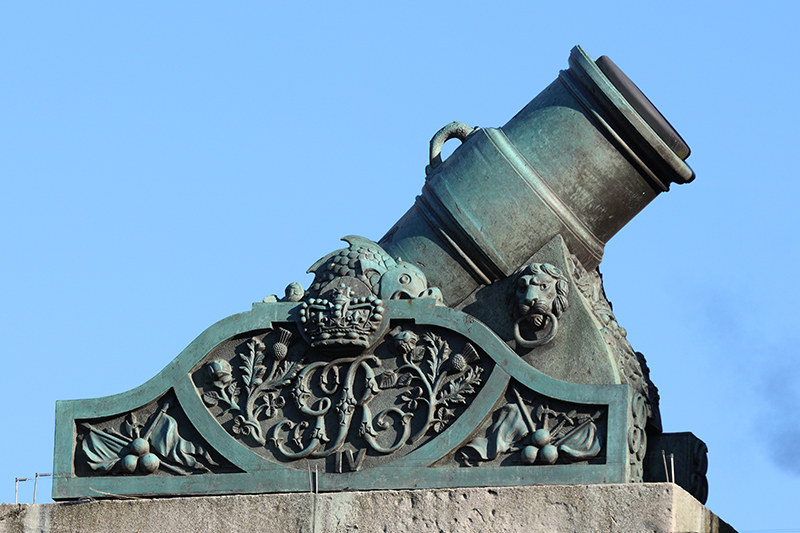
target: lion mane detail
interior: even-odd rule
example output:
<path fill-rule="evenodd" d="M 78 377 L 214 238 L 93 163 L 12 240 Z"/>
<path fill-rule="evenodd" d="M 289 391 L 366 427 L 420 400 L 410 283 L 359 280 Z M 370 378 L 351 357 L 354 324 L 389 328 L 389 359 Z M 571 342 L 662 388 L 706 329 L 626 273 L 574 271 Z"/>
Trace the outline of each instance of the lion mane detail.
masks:
<path fill-rule="evenodd" d="M 532 263 L 519 268 L 512 276 L 512 285 L 508 295 L 510 312 L 515 320 L 522 318 L 536 330 L 544 328 L 546 324 L 548 312 L 559 319 L 568 307 L 569 283 L 560 269 L 550 263 Z"/>

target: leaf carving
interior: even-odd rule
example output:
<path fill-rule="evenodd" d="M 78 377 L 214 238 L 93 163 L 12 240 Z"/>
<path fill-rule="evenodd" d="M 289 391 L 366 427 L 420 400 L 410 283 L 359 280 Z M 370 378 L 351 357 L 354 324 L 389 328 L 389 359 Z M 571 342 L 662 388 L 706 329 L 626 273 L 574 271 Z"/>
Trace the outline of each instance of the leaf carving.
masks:
<path fill-rule="evenodd" d="M 470 367 L 463 375 L 447 384 L 441 392 L 437 402 L 443 405 L 456 404 L 461 404 L 466 403 L 466 399 L 464 395 L 476 393 L 474 387 L 480 384 L 480 376 L 483 370 L 482 368 Z"/>
<path fill-rule="evenodd" d="M 217 406 L 219 399 L 219 394 L 215 391 L 205 392 L 202 396 L 203 401 L 210 407 Z"/>
<path fill-rule="evenodd" d="M 423 333 L 422 339 L 425 344 L 425 350 L 430 360 L 430 368 L 431 372 L 427 375 L 432 383 L 436 378 L 441 371 L 442 364 L 448 360 L 451 352 L 450 348 L 447 342 L 440 337 L 430 332 Z"/>
<path fill-rule="evenodd" d="M 381 374 L 380 379 L 380 389 L 386 389 L 394 387 L 398 382 L 398 376 L 396 372 L 392 371 L 386 371 Z"/>
<path fill-rule="evenodd" d="M 274 387 L 283 387 L 288 385 L 294 377 L 298 374 L 301 369 L 300 362 L 301 364 L 302 360 L 290 362 L 286 359 L 281 366 L 282 370 L 278 372 L 278 377 L 274 378 Z"/>
<path fill-rule="evenodd" d="M 240 391 L 240 388 L 238 384 L 234 381 L 229 385 L 227 390 L 230 397 L 230 398 L 234 398 L 239 395 Z"/>
<path fill-rule="evenodd" d="M 449 423 L 454 417 L 452 410 L 441 407 L 437 409 L 435 421 L 433 425 L 433 428 L 436 433 L 441 433 L 446 427 Z"/>
<path fill-rule="evenodd" d="M 398 383 L 397 383 L 399 387 L 405 387 L 409 385 L 413 379 L 413 375 L 409 373 L 404 373 L 400 375 L 398 379 Z"/>
<path fill-rule="evenodd" d="M 254 368 L 255 350 L 255 346 L 254 342 L 250 342 L 246 344 L 249 349 L 249 354 L 241 352 L 240 357 L 243 363 L 239 368 L 242 372 L 242 377 L 245 385 L 249 387 L 252 384 Z"/>

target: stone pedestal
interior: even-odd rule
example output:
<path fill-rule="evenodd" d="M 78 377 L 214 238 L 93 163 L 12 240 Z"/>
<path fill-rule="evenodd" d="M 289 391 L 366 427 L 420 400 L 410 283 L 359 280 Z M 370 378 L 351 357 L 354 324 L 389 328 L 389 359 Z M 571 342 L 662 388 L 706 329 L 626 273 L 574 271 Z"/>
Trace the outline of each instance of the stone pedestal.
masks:
<path fill-rule="evenodd" d="M 92 500 L 35 505 L 0 504 L 0 532 L 78 532 L 93 533 L 127 531 L 142 533 L 183 532 L 293 532 L 324 533 L 360 531 L 406 532 L 480 532 L 493 531 L 529 533 L 669 532 L 726 533 L 735 531 L 677 485 L 665 483 L 546 486 L 321 493 L 299 493 L 148 499 Z"/>

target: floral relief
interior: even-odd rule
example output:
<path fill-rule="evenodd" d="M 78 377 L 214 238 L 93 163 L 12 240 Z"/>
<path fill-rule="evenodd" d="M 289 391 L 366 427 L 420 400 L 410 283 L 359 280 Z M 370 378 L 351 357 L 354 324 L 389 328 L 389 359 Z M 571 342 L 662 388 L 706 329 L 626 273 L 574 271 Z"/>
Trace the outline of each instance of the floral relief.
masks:
<path fill-rule="evenodd" d="M 297 350 L 288 350 L 297 341 L 297 334 L 279 326 L 276 331 L 253 337 L 244 343 L 231 361 L 216 357 L 204 364 L 204 388 L 199 391 L 207 407 L 219 416 L 230 416 L 229 432 L 251 445 L 268 447 L 287 460 L 324 458 L 342 450 L 345 445 L 368 450 L 377 455 L 388 455 L 406 446 L 416 444 L 425 435 L 442 433 L 455 418 L 457 405 L 464 405 L 480 386 L 483 370 L 477 350 L 468 342 L 454 353 L 449 341 L 431 331 L 422 332 L 396 327 L 384 337 L 381 358 L 374 353 L 356 355 L 334 352 L 328 355 L 303 343 Z M 349 433 L 352 426 L 356 428 L 356 439 Z M 331 360 L 329 355 L 342 355 Z"/>

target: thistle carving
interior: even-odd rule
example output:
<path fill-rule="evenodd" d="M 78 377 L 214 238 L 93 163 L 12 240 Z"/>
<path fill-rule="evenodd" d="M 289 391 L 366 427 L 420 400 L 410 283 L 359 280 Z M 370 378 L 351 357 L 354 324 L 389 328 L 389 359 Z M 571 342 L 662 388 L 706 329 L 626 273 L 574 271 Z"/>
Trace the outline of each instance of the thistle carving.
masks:
<path fill-rule="evenodd" d="M 214 389 L 203 393 L 202 397 L 207 406 L 212 407 L 220 404 L 225 411 L 235 413 L 232 432 L 237 435 L 247 436 L 257 444 L 264 445 L 266 441 L 259 418 L 272 418 L 285 404 L 285 399 L 278 395 L 281 389 L 287 386 L 300 370 L 301 361 L 296 359 L 290 361 L 286 360 L 289 349 L 296 336 L 284 328 L 278 328 L 277 337 L 268 350 L 264 342 L 256 336 L 246 343 L 246 348 L 238 355 L 240 375 L 240 379 L 234 381 L 232 365 L 224 359 L 216 359 L 206 364 L 207 382 Z"/>
<path fill-rule="evenodd" d="M 479 361 L 479 354 L 471 344 L 467 343 L 460 353 L 453 354 L 446 340 L 430 332 L 423 333 L 421 340 L 413 331 L 397 328 L 392 331 L 392 350 L 400 356 L 403 364 L 393 371 L 388 371 L 381 375 L 381 385 L 383 389 L 413 385 L 412 389 L 405 393 L 402 398 L 408 411 L 413 411 L 422 406 L 426 406 L 427 419 L 421 430 L 412 438 L 412 442 L 432 426 L 436 433 L 443 431 L 453 417 L 453 405 L 466 403 L 466 396 L 475 393 L 475 389 L 481 382 L 482 367 L 474 365 Z"/>

